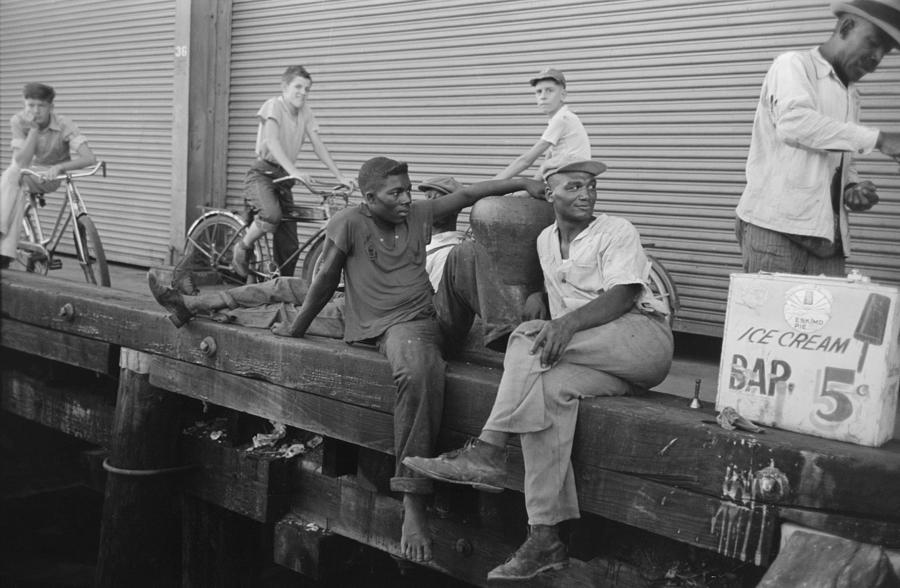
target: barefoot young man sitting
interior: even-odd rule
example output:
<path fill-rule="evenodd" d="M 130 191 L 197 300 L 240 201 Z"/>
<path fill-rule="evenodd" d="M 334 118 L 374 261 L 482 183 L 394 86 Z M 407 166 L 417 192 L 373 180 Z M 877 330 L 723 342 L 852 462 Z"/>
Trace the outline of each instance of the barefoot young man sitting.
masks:
<path fill-rule="evenodd" d="M 576 161 L 545 171 L 546 193 L 554 208 L 556 222 L 541 233 L 536 243 L 545 280 L 545 293 L 533 294 L 526 303 L 526 317 L 536 319 L 521 324 L 510 337 L 504 361 L 504 370 L 493 409 L 478 439 L 472 440 L 463 448 L 434 458 L 408 457 L 402 462 L 411 469 L 438 480 L 471 485 L 487 491 L 501 491 L 506 474 L 506 443 L 511 435 L 520 434 L 525 468 L 524 492 L 530 528 L 529 537 L 510 560 L 488 573 L 488 580 L 519 580 L 531 578 L 545 570 L 563 568 L 568 562 L 565 545 L 559 539 L 557 524 L 580 516 L 570 458 L 580 398 L 625 394 L 634 385 L 650 388 L 663 380 L 669 370 L 673 349 L 671 331 L 646 283 L 650 266 L 635 228 L 625 219 L 594 213 L 596 198 L 595 176 L 603 172 L 607 166 L 597 161 Z"/>
<path fill-rule="evenodd" d="M 344 339 L 348 342 L 373 342 L 388 360 L 397 389 L 394 410 L 394 436 L 397 465 L 390 489 L 403 494 L 404 514 L 401 541 L 402 556 L 416 562 L 431 560 L 432 551 L 424 500 L 432 491 L 432 480 L 403 466 L 402 459 L 411 455 L 432 455 L 442 415 L 446 365 L 442 351 L 461 342 L 472 322 L 474 309 L 479 309 L 485 328 L 485 345 L 503 343 L 517 322 L 507 309 L 497 308 L 492 301 L 499 298 L 482 289 L 490 280 L 481 278 L 490 267 L 479 262 L 483 257 L 464 242 L 453 248 L 436 294 L 432 289 L 426 269 L 426 245 L 430 242 L 433 219 L 448 216 L 485 197 L 526 190 L 535 198 L 543 198 L 542 182 L 527 179 L 493 180 L 464 187 L 440 198 L 411 202 L 411 186 L 406 164 L 380 156 L 363 163 L 357 180 L 365 201 L 361 205 L 343 210 L 328 221 L 322 268 L 307 290 L 302 281 L 279 281 L 284 287 L 299 286 L 293 297 L 304 304 L 291 323 L 277 323 L 271 330 L 281 336 L 303 337 L 331 299 L 343 275 L 345 280 Z M 194 300 L 160 284 L 151 272 L 150 285 L 155 298 L 181 320 L 188 320 L 196 311 Z M 243 291 L 254 286 L 243 286 L 229 292 Z"/>

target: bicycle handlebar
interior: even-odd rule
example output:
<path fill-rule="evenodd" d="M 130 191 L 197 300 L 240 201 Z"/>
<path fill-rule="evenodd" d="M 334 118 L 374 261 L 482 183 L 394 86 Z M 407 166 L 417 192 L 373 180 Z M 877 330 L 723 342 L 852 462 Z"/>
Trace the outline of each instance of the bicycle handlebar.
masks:
<path fill-rule="evenodd" d="M 290 180 L 296 181 L 304 185 L 312 194 L 323 197 L 328 197 L 334 195 L 340 194 L 345 192 L 352 193 L 355 187 L 345 184 L 339 184 L 327 189 L 320 189 L 315 187 L 315 179 L 312 184 L 307 182 L 303 179 L 295 176 L 285 176 L 280 178 L 275 179 L 273 183 L 278 183 Z"/>
<path fill-rule="evenodd" d="M 67 172 L 60 174 L 52 179 L 57 180 L 62 180 L 90 176 L 95 175 L 98 171 L 102 169 L 102 176 L 107 177 L 106 168 L 106 161 L 98 161 L 95 165 L 90 168 L 71 172 Z M 41 173 L 28 168 L 20 170 L 23 175 L 30 175 L 38 177 L 42 177 Z"/>

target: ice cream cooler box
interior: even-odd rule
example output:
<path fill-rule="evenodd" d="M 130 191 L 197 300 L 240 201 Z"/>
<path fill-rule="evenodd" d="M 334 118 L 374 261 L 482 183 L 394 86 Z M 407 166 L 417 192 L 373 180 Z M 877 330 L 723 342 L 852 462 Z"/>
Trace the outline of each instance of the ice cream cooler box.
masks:
<path fill-rule="evenodd" d="M 897 413 L 898 387 L 900 380 L 900 320 L 898 288 L 869 282 L 858 277 L 833 278 L 786 274 L 732 274 L 730 281 L 716 403 L 717 411 L 731 406 L 742 415 L 760 424 L 870 446 L 879 446 L 891 438 Z"/>

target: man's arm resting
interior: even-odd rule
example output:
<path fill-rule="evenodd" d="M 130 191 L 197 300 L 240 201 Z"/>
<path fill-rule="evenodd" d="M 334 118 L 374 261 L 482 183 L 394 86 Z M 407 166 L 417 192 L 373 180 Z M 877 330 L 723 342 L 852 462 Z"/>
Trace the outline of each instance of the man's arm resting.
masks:
<path fill-rule="evenodd" d="M 533 198 L 544 199 L 544 186 L 542 182 L 535 180 L 523 178 L 513 178 L 506 180 L 489 180 L 472 184 L 441 198 L 433 200 L 433 214 L 436 218 L 455 212 L 472 205 L 483 197 L 502 195 L 522 190 L 527 191 Z"/>
<path fill-rule="evenodd" d="M 541 139 L 526 152 L 518 157 L 502 171 L 496 175 L 494 179 L 507 179 L 517 175 L 531 166 L 551 145 L 548 141 Z"/>
<path fill-rule="evenodd" d="M 310 286 L 299 312 L 290 325 L 279 323 L 272 327 L 272 333 L 280 336 L 303 337 L 314 319 L 330 300 L 340 283 L 341 275 L 347 256 L 328 238 L 325 243 L 321 268 L 314 278 Z"/>
<path fill-rule="evenodd" d="M 541 347 L 541 362 L 543 366 L 553 365 L 562 355 L 575 333 L 611 322 L 629 312 L 641 290 L 641 284 L 625 284 L 615 286 L 585 305 L 563 316 L 545 323 L 535 339 L 530 353 L 536 353 Z"/>

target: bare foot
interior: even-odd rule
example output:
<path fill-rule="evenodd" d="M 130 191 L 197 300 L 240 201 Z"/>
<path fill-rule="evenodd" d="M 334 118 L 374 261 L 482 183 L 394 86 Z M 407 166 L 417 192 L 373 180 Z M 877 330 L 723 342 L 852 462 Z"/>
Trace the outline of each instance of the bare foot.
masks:
<path fill-rule="evenodd" d="M 432 541 L 428 524 L 428 518 L 425 506 L 425 496 L 406 493 L 403 498 L 404 510 L 404 517 L 402 526 L 401 551 L 403 557 L 414 562 L 424 562 L 432 560 Z"/>

